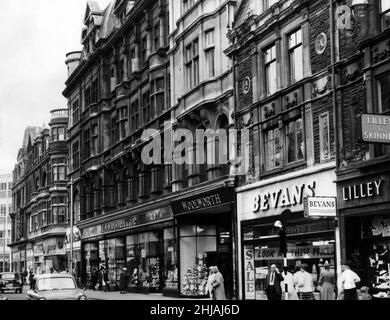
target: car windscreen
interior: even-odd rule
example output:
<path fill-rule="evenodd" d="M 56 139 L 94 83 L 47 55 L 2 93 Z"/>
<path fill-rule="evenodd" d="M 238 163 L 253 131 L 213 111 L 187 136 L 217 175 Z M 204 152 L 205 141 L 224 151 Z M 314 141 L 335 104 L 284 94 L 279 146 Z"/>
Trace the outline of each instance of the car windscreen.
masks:
<path fill-rule="evenodd" d="M 68 277 L 58 277 L 54 278 L 47 278 L 39 279 L 37 282 L 37 288 L 39 291 L 52 290 L 71 290 L 76 288 L 75 284 L 73 279 Z"/>

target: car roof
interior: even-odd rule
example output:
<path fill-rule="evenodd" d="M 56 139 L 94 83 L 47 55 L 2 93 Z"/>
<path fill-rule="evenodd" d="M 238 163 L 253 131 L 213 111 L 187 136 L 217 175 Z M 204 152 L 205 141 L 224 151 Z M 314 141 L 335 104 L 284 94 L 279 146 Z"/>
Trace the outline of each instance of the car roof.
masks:
<path fill-rule="evenodd" d="M 63 273 L 58 273 L 54 274 L 55 273 L 51 274 L 46 274 L 36 275 L 35 274 L 34 279 L 39 279 L 56 278 L 70 278 L 74 279 L 75 278 L 71 275 Z"/>

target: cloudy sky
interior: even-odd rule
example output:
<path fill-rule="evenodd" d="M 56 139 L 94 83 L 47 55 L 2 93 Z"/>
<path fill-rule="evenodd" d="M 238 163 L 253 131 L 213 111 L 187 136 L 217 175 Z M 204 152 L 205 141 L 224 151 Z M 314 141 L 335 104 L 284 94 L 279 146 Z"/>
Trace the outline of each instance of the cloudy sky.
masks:
<path fill-rule="evenodd" d="M 0 41 L 1 45 L 0 56 L 0 174 L 11 173 L 15 164 L 18 151 L 22 144 L 24 131 L 27 126 L 41 126 L 49 122 L 49 110 L 66 107 L 66 101 L 62 94 L 67 76 L 67 71 L 64 63 L 66 52 L 81 49 L 80 40 L 83 16 L 86 6 L 86 0 L 23 0 L 19 1 L 9 0 L 0 0 Z M 103 8 L 111 1 L 107 0 L 96 0 Z"/>

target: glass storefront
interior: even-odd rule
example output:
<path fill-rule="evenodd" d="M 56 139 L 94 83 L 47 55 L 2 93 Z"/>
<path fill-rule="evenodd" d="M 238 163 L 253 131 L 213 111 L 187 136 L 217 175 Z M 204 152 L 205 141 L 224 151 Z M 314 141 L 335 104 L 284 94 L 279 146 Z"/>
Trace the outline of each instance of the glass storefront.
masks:
<path fill-rule="evenodd" d="M 180 266 L 182 275 L 180 292 L 184 295 L 195 296 L 201 296 L 206 294 L 206 287 L 208 276 L 208 268 L 215 259 L 217 252 L 217 229 L 215 225 L 185 225 L 180 227 Z"/>
<path fill-rule="evenodd" d="M 169 228 L 162 230 L 146 232 L 108 239 L 84 244 L 84 256 L 86 275 L 86 281 L 90 288 L 96 281 L 96 272 L 102 265 L 106 266 L 108 273 L 108 279 L 111 289 L 115 290 L 119 288 L 120 274 L 123 267 L 127 267 L 129 278 L 128 287 L 136 291 L 139 289 L 148 292 L 161 292 L 164 286 L 177 289 L 177 252 L 174 228 Z"/>

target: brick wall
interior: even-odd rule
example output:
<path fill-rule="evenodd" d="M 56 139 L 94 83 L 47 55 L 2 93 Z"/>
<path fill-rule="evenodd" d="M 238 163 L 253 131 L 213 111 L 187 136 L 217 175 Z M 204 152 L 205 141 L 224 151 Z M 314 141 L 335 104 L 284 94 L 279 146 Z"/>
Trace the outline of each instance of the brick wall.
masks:
<path fill-rule="evenodd" d="M 243 80 L 248 76 L 252 81 L 252 66 L 251 51 L 249 47 L 239 53 L 237 57 L 237 76 L 236 85 L 238 97 L 237 101 L 238 105 L 237 107 L 239 110 L 244 108 L 252 104 L 253 100 L 253 85 L 251 80 L 251 85 L 248 93 L 245 94 L 243 91 Z"/>

